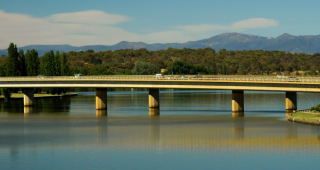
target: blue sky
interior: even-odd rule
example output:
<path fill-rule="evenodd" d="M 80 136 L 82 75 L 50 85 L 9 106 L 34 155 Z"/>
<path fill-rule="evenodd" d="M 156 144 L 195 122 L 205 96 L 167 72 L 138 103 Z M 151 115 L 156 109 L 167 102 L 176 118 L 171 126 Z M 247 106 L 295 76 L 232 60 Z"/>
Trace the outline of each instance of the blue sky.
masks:
<path fill-rule="evenodd" d="M 198 0 L 194 1 L 186 0 L 130 0 L 56 0 L 52 1 L 36 0 L 0 0 L 0 34 L 2 38 L 0 40 L 0 48 L 5 48 L 9 42 L 13 41 L 22 46 L 32 44 L 65 44 L 78 45 L 101 44 L 113 44 L 123 40 L 130 41 L 159 42 L 181 42 L 205 38 L 226 32 L 237 32 L 268 36 L 277 36 L 283 33 L 288 33 L 296 35 L 312 35 L 319 34 L 320 18 L 320 1 L 312 0 L 263 0 Z"/>

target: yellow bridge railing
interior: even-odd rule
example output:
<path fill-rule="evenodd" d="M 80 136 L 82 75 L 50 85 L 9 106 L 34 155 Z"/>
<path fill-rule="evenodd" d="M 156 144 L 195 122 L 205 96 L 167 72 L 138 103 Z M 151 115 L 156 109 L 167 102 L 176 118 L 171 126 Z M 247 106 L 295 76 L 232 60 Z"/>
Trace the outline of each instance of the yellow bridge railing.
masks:
<path fill-rule="evenodd" d="M 81 80 L 95 81 L 96 80 L 124 80 L 122 81 L 129 80 L 138 80 L 153 81 L 157 80 L 161 81 L 172 80 L 177 80 L 177 81 L 181 80 L 206 81 L 204 80 L 213 81 L 237 81 L 260 82 L 320 82 L 320 77 L 312 76 L 301 76 L 297 77 L 287 76 L 256 76 L 250 75 L 246 76 L 242 75 L 163 75 L 159 76 L 153 75 L 100 75 L 98 76 L 36 76 L 6 77 L 0 77 L 0 82 L 3 81 L 37 81 L 41 80 L 46 81 Z"/>

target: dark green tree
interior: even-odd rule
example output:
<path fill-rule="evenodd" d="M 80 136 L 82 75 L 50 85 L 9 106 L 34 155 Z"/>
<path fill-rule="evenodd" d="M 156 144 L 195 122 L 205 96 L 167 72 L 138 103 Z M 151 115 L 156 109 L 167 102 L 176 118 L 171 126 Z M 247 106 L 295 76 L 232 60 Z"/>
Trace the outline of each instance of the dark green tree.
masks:
<path fill-rule="evenodd" d="M 6 65 L 6 75 L 9 76 L 24 76 L 26 75 L 26 71 L 24 53 L 21 49 L 19 53 L 16 45 L 12 43 L 10 43 L 8 49 L 8 59 Z M 6 88 L 2 90 L 5 96 L 5 97 L 7 101 L 9 97 L 10 98 L 11 93 L 16 92 L 20 89 L 14 89 Z"/>
<path fill-rule="evenodd" d="M 203 66 L 198 65 L 194 65 L 190 63 L 179 61 L 174 61 L 168 68 L 168 73 L 171 74 L 203 74 L 207 74 L 208 72 L 208 70 Z"/>
<path fill-rule="evenodd" d="M 135 62 L 135 63 L 134 67 L 132 71 L 134 74 L 141 75 L 149 75 L 154 74 L 158 72 L 159 72 L 159 68 L 157 68 L 154 64 L 147 62 L 142 61 L 139 61 Z"/>
<path fill-rule="evenodd" d="M 25 59 L 27 74 L 29 76 L 34 76 L 39 75 L 40 63 L 38 55 L 38 52 L 37 51 L 33 49 L 34 50 L 28 50 L 25 55 Z"/>
<path fill-rule="evenodd" d="M 27 76 L 27 72 L 26 68 L 25 57 L 24 52 L 23 50 L 19 50 L 18 62 L 18 66 L 19 76 Z"/>
<path fill-rule="evenodd" d="M 70 73 L 69 65 L 66 54 L 65 53 L 61 53 L 63 54 L 60 54 L 59 58 L 60 66 L 60 75 L 65 76 L 69 75 Z"/>
<path fill-rule="evenodd" d="M 45 53 L 43 57 L 40 58 L 40 72 L 42 75 L 49 76 L 58 76 L 60 73 L 60 71 L 57 66 L 60 64 L 58 63 L 54 52 L 52 51 Z"/>
<path fill-rule="evenodd" d="M 8 60 L 6 66 L 6 75 L 9 76 L 18 76 L 20 75 L 19 68 L 19 55 L 18 50 L 16 45 L 12 43 L 11 42 L 8 48 Z"/>
<path fill-rule="evenodd" d="M 67 66 L 65 66 L 61 67 L 63 61 L 61 60 L 67 60 L 63 57 L 60 56 L 63 55 L 58 52 L 54 53 L 55 52 L 51 51 L 47 53 L 42 57 L 40 59 L 40 73 L 46 76 L 60 76 L 62 75 L 62 71 L 66 73 L 67 73 Z M 60 88 L 59 88 L 48 88 L 46 89 L 47 93 L 55 94 L 59 94 L 64 93 L 68 90 Z M 69 64 L 66 62 L 64 62 L 65 65 Z"/>

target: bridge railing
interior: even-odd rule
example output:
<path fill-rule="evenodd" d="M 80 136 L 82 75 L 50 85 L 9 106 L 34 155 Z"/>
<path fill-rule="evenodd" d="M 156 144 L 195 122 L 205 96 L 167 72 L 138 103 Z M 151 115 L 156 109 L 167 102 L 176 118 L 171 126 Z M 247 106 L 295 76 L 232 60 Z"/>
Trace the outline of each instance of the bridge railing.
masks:
<path fill-rule="evenodd" d="M 103 75 L 101 76 L 43 76 L 27 77 L 29 76 L 21 77 L 0 77 L 0 82 L 3 81 L 37 81 L 41 80 L 45 81 L 72 80 L 126 80 L 136 80 L 157 81 L 178 80 L 185 81 L 189 80 L 208 81 L 230 81 L 263 82 L 320 82 L 320 77 L 303 76 L 297 77 L 288 77 L 266 76 L 254 76 L 248 75 L 250 76 L 232 75 L 193 75 L 166 75 L 162 76 L 148 75 Z"/>

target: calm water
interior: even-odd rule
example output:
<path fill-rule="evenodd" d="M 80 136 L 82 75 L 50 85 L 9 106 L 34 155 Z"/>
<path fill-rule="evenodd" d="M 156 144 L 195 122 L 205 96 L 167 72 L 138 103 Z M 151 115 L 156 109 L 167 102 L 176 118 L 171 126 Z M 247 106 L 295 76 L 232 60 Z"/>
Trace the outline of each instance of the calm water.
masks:
<path fill-rule="evenodd" d="M 285 121 L 284 102 L 284 93 L 249 92 L 245 93 L 245 118 L 231 118 L 231 94 L 227 91 L 162 91 L 160 97 L 161 106 L 160 117 L 152 118 L 148 117 L 147 98 L 147 93 L 143 91 L 131 91 L 129 92 L 109 92 L 108 101 L 108 118 L 95 118 L 94 93 L 81 93 L 77 97 L 58 99 L 42 99 L 37 102 L 37 106 L 28 114 L 23 114 L 22 100 L 16 100 L 6 105 L 0 100 L 0 169 L 21 169 L 40 170 L 57 169 L 61 170 L 80 169 L 92 170 L 99 169 L 136 169 L 141 170 L 148 169 L 220 169 L 291 169 L 318 169 L 320 160 L 320 127 L 316 126 L 292 123 Z M 320 103 L 320 94 L 304 93 L 298 93 L 298 109 L 305 109 Z"/>

